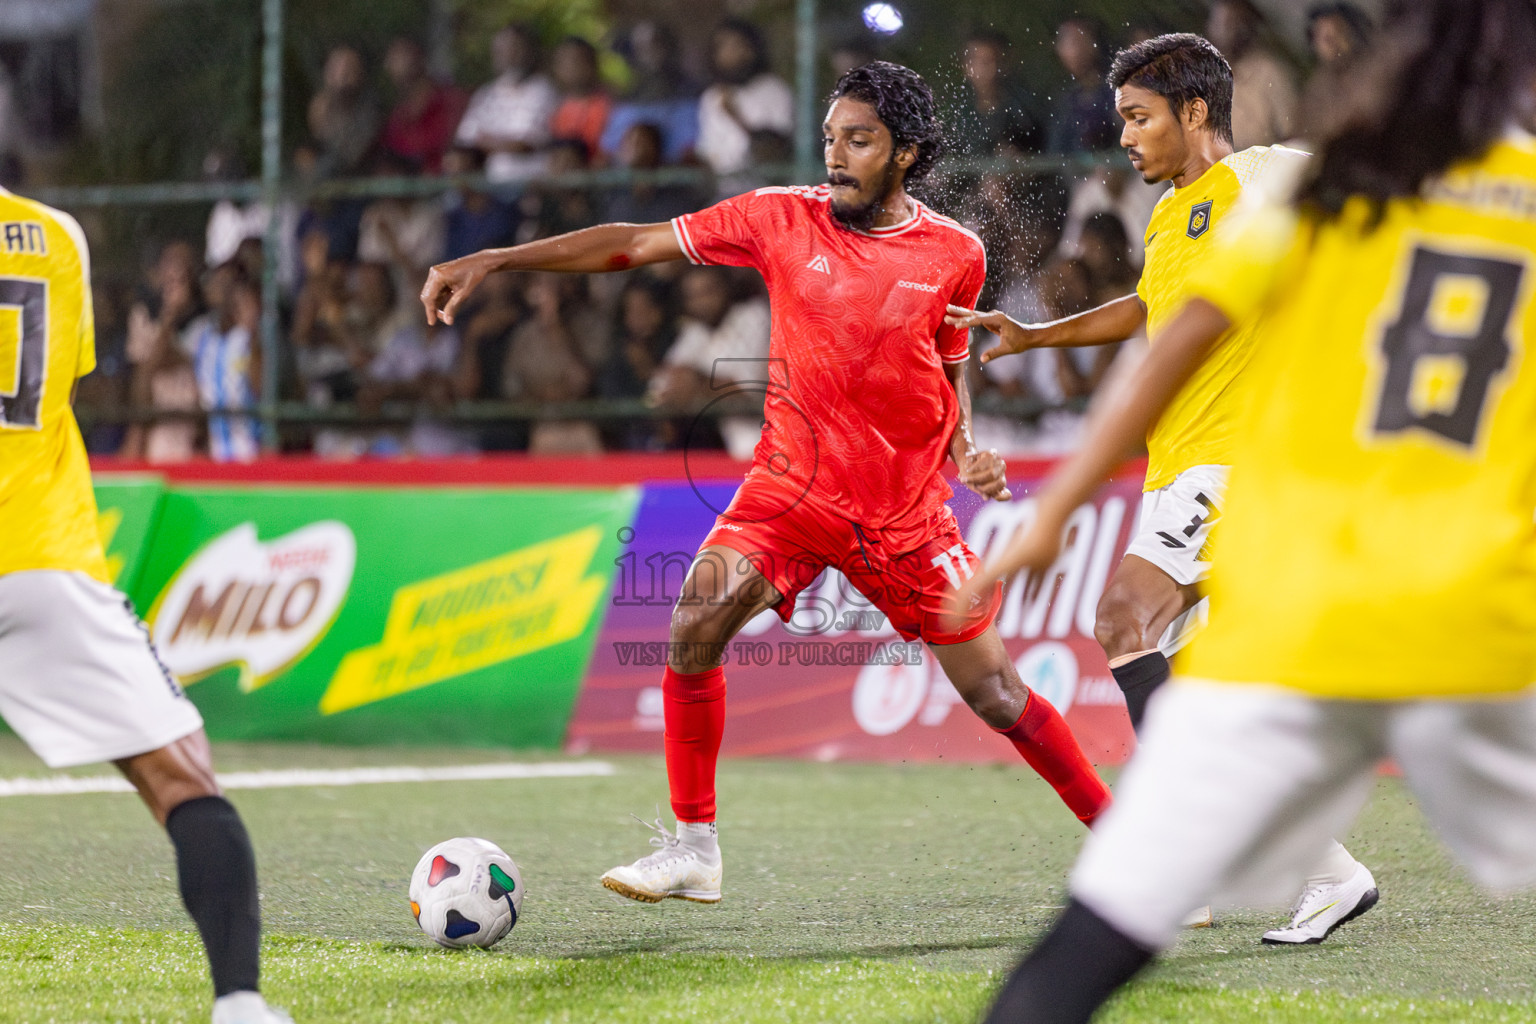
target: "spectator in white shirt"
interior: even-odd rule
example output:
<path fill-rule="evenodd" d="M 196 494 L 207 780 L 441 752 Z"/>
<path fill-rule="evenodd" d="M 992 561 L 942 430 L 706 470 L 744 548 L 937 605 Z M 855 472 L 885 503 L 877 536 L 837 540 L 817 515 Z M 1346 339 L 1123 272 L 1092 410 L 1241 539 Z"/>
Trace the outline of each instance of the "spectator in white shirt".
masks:
<path fill-rule="evenodd" d="M 226 198 L 215 203 L 205 229 L 205 266 L 214 268 L 237 258 L 241 245 L 251 240 L 261 240 L 267 232 L 270 208 L 265 202 L 255 201 L 242 205 Z M 284 198 L 278 205 L 279 222 L 278 233 L 279 244 L 278 281 L 286 294 L 291 294 L 295 281 L 297 266 L 296 236 L 300 211 L 296 201 Z M 216 147 L 208 152 L 203 161 L 203 180 L 214 183 L 232 183 L 245 178 L 245 170 L 238 159 L 226 148 Z"/>
<path fill-rule="evenodd" d="M 539 69 L 540 48 L 536 30 L 525 24 L 512 24 L 498 31 L 491 42 L 492 60 L 498 77 L 476 90 L 457 129 L 455 142 L 482 150 L 487 154 L 486 175 L 495 181 L 531 178 L 545 171 L 545 158 L 541 151 L 550 142 L 550 122 L 560 98 L 554 85 Z"/>
<path fill-rule="evenodd" d="M 765 134 L 787 141 L 794 131 L 794 94 L 787 82 L 769 71 L 766 47 L 755 25 L 736 19 L 727 19 L 714 30 L 710 46 L 710 65 L 714 83 L 700 96 L 698 153 L 717 174 L 733 174 L 749 168 L 755 140 L 761 148 L 771 148 L 755 137 Z"/>

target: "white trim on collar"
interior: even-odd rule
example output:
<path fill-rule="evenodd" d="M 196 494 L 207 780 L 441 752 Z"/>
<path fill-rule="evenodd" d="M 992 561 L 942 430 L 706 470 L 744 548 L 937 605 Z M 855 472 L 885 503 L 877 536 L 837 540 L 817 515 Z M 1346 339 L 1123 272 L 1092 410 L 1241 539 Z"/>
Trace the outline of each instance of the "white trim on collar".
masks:
<path fill-rule="evenodd" d="M 889 238 L 909 231 L 925 219 L 927 209 L 919 200 L 909 198 L 913 205 L 913 212 L 912 216 L 897 224 L 874 228 L 867 232 L 857 231 L 853 233 L 873 238 Z"/>

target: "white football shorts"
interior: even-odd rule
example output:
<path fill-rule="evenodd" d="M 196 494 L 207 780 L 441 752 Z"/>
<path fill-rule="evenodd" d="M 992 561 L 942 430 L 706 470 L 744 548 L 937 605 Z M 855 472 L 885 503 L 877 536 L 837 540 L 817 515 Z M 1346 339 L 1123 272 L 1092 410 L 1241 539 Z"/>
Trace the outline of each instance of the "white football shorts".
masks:
<path fill-rule="evenodd" d="M 1230 467 L 1215 464 L 1196 466 L 1186 470 L 1164 487 L 1143 494 L 1137 530 L 1126 551 L 1154 564 L 1182 586 L 1203 581 L 1210 569 L 1207 542 L 1212 526 L 1219 517 Z"/>
<path fill-rule="evenodd" d="M 158 749 L 202 728 L 202 718 L 157 655 L 147 632 L 121 591 L 82 574 L 48 569 L 0 574 L 0 715 L 47 765 L 55 768 L 121 759 Z"/>
<path fill-rule="evenodd" d="M 1384 701 L 1326 700 L 1280 687 L 1175 678 L 1152 697 L 1137 752 L 1120 778 L 1112 808 L 1096 822 L 1070 879 L 1072 894 L 1117 930 L 1151 949 L 1167 948 L 1179 934 L 1182 919 L 1197 907 L 1220 902 L 1254 906 L 1291 897 L 1337 836 L 1344 836 L 1373 789 L 1382 758 L 1394 758 L 1428 820 L 1477 882 L 1504 892 L 1536 884 L 1536 688 L 1501 699 Z"/>

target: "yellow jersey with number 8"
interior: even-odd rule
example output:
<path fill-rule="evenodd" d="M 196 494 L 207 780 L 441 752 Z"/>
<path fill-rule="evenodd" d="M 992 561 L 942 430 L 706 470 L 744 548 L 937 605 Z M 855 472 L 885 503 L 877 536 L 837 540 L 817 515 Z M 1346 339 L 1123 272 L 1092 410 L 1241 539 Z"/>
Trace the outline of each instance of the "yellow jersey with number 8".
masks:
<path fill-rule="evenodd" d="M 1388 699 L 1483 696 L 1521 690 L 1536 683 L 1536 245 L 1536 139 L 1521 132 L 1427 185 L 1421 199 L 1388 201 L 1377 224 L 1357 198 L 1335 219 L 1318 221 L 1281 206 L 1267 207 L 1244 223 L 1190 289 L 1256 331 L 1255 357 L 1249 368 L 1251 407 L 1240 426 L 1210 587 L 1211 621 L 1178 662 L 1182 674 L 1226 681 L 1275 683 L 1325 698 Z"/>
<path fill-rule="evenodd" d="M 1145 261 L 1137 292 L 1147 311 L 1147 333 L 1154 346 L 1158 331 L 1181 310 L 1188 297 L 1188 279 L 1209 257 L 1220 242 L 1230 216 L 1239 203 L 1245 188 L 1278 163 L 1306 160 L 1302 152 L 1284 147 L 1253 147 L 1228 155 L 1189 185 L 1166 192 L 1155 209 L 1145 236 Z M 1198 465 L 1229 463 L 1234 425 L 1242 402 L 1238 380 L 1252 353 L 1252 331 L 1239 326 L 1221 338 L 1147 433 L 1148 465 L 1144 489 L 1150 491 L 1168 485 L 1183 471 Z"/>
<path fill-rule="evenodd" d="M 81 572 L 110 583 L 97 527 L 97 512 L 84 445 L 70 403 L 75 381 L 95 367 L 94 331 L 87 246 L 78 224 L 66 214 L 0 189 L 0 573 L 45 569 Z"/>

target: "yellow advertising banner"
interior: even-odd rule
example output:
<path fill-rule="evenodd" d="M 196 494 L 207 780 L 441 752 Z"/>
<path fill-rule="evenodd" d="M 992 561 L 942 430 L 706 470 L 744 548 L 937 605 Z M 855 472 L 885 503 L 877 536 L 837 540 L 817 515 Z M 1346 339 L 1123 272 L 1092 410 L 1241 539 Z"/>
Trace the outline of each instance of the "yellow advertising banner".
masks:
<path fill-rule="evenodd" d="M 334 714 L 418 689 L 570 640 L 586 630 L 608 582 L 606 571 L 593 571 L 592 560 L 603 534 L 595 525 L 403 587 L 394 593 L 380 643 L 350 652 L 341 661 L 318 707 L 322 715 Z"/>

